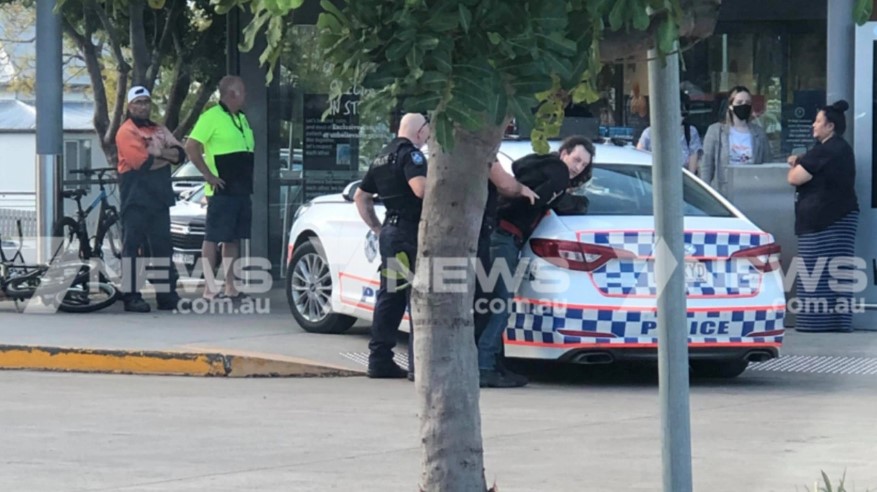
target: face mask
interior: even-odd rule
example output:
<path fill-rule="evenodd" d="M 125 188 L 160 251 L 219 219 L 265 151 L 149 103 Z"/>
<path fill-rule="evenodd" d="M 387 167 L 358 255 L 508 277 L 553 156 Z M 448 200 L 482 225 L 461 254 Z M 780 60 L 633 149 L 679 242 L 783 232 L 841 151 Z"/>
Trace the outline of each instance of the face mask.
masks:
<path fill-rule="evenodd" d="M 745 121 L 750 117 L 752 110 L 752 105 L 739 105 L 737 106 L 733 106 L 732 109 L 733 113 L 740 119 Z"/>

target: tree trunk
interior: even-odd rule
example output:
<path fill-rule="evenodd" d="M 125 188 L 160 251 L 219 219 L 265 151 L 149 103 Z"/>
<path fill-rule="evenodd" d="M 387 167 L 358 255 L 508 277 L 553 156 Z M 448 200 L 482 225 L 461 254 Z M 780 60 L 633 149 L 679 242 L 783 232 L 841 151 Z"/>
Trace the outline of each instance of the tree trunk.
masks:
<path fill-rule="evenodd" d="M 412 296 L 412 315 L 415 327 L 414 345 L 416 384 L 420 407 L 422 451 L 422 472 L 421 489 L 426 492 L 486 492 L 479 401 L 479 381 L 472 312 L 475 280 L 473 268 L 466 268 L 466 281 L 449 288 L 443 286 L 440 267 L 457 258 L 469 267 L 474 256 L 487 193 L 488 163 L 494 159 L 502 137 L 502 127 L 496 126 L 474 133 L 456 130 L 454 149 L 446 154 L 433 139 L 429 144 L 427 187 L 419 230 L 418 250 Z"/>

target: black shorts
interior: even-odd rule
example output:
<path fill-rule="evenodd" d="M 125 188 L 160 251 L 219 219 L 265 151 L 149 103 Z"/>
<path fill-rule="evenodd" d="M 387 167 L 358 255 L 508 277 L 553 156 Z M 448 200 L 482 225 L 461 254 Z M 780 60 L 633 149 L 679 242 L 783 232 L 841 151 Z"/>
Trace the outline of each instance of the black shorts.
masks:
<path fill-rule="evenodd" d="M 250 195 L 215 195 L 208 198 L 208 202 L 206 222 L 205 240 L 212 242 L 232 242 L 242 239 L 249 239 L 251 235 L 252 213 L 252 204 Z"/>

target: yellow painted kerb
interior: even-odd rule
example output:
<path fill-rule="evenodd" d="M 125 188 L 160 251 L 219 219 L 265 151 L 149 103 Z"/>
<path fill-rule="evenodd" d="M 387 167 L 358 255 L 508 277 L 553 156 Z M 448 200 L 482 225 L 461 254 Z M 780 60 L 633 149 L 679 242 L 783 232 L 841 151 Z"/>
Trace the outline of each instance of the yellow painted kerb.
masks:
<path fill-rule="evenodd" d="M 202 354 L 159 352 L 144 352 L 101 350 L 69 349 L 30 347 L 7 347 L 0 347 L 0 369 L 23 369 L 57 371 L 142 374 L 209 376 L 225 376 L 227 372 L 223 356 L 216 354 Z"/>

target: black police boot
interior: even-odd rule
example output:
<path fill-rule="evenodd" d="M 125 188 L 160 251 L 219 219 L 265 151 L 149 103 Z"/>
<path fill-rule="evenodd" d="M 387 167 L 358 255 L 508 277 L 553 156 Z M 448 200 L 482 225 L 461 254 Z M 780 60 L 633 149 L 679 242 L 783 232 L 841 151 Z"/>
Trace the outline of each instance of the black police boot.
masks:
<path fill-rule="evenodd" d="M 157 296 L 157 308 L 160 310 L 164 310 L 169 311 L 178 309 L 179 304 L 182 299 L 178 294 L 174 293 L 175 294 L 168 294 Z"/>
<path fill-rule="evenodd" d="M 148 303 L 145 302 L 142 297 L 138 296 L 134 296 L 124 300 L 124 310 L 128 312 L 146 313 L 150 312 L 151 309 Z"/>
<path fill-rule="evenodd" d="M 497 357 L 496 364 L 496 368 L 498 372 L 506 378 L 518 382 L 522 386 L 526 385 L 529 382 L 527 377 L 523 375 L 518 374 L 511 371 L 505 366 L 504 361 L 504 357 L 501 355 Z"/>
<path fill-rule="evenodd" d="M 481 388 L 489 387 L 494 388 L 508 388 L 521 387 L 527 384 L 527 380 L 512 379 L 506 376 L 497 370 L 480 370 L 480 379 L 479 384 Z"/>
<path fill-rule="evenodd" d="M 394 361 L 390 360 L 389 362 L 381 363 L 370 363 L 367 371 L 367 375 L 369 378 L 380 379 L 402 379 L 408 377 L 408 371 L 397 365 Z"/>

